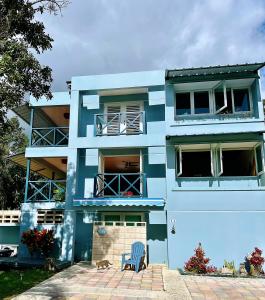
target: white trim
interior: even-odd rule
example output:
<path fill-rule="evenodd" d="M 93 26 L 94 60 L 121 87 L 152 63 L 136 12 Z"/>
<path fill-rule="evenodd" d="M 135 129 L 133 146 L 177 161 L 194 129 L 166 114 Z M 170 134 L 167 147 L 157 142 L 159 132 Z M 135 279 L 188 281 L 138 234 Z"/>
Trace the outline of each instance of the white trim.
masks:
<path fill-rule="evenodd" d="M 221 113 L 227 106 L 228 105 L 227 100 L 227 90 L 226 86 L 225 81 L 221 81 L 216 86 L 211 89 L 181 90 L 179 90 L 175 91 L 174 108 L 174 114 L 175 118 L 183 118 L 188 117 L 186 118 L 197 116 L 203 116 L 220 115 L 220 111 Z M 230 90 L 232 102 L 232 108 L 233 112 L 225 115 L 229 116 L 234 115 L 236 115 L 248 113 L 253 113 L 253 102 L 251 90 L 251 87 L 247 86 L 243 86 L 241 87 L 229 88 Z M 249 102 L 250 111 L 241 111 L 235 112 L 234 101 L 234 90 L 243 90 L 245 89 L 246 89 L 248 90 Z M 209 98 L 209 113 L 195 114 L 194 92 L 208 92 Z M 190 114 L 177 115 L 176 108 L 177 94 L 181 94 L 184 93 L 189 93 L 190 95 Z M 215 90 L 223 82 L 224 82 L 223 90 L 224 94 L 224 106 L 222 107 L 216 111 Z"/>

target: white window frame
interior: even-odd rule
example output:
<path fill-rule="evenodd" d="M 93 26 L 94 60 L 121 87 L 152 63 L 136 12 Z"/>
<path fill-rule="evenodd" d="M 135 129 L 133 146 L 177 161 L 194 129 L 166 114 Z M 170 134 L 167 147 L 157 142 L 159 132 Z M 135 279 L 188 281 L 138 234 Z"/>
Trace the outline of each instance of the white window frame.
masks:
<path fill-rule="evenodd" d="M 212 114 L 213 113 L 212 98 L 212 91 L 209 89 L 199 89 L 199 90 L 181 91 L 182 90 L 175 92 L 175 106 L 174 104 L 175 110 L 175 116 L 178 118 L 180 118 L 192 116 L 207 116 Z M 201 114 L 195 113 L 195 109 L 194 94 L 194 93 L 199 92 L 208 92 L 209 106 L 209 113 L 203 113 Z M 190 114 L 182 115 L 178 115 L 176 111 L 176 108 L 177 94 L 190 94 L 190 109 L 191 113 Z"/>
<path fill-rule="evenodd" d="M 253 107 L 252 96 L 250 87 L 239 87 L 237 88 L 231 88 L 232 105 L 233 109 L 233 114 L 237 114 L 236 115 L 240 114 L 249 113 L 253 112 Z M 234 95 L 234 91 L 237 90 L 244 90 L 244 89 L 248 90 L 249 104 L 250 110 L 248 111 L 241 111 L 235 112 Z"/>
<path fill-rule="evenodd" d="M 265 163 L 264 146 L 263 142 L 259 142 L 251 147 L 243 147 L 239 145 L 238 147 L 224 148 L 223 149 L 222 144 L 205 144 L 210 146 L 210 150 L 204 149 L 198 149 L 194 148 L 189 150 L 190 149 L 182 149 L 181 145 L 176 145 L 175 148 L 176 149 L 175 154 L 175 170 L 176 178 L 204 178 L 221 177 L 223 173 L 223 151 L 244 150 L 253 150 L 255 159 L 256 171 L 256 175 L 251 177 L 256 177 L 261 175 L 265 173 Z M 210 151 L 211 155 L 211 170 L 212 176 L 198 177 L 181 177 L 182 173 L 182 152 L 201 152 L 203 151 Z M 258 165 L 256 149 L 259 147 L 261 147 L 262 170 L 258 171 Z M 250 176 L 245 176 L 231 176 L 233 177 L 248 177 Z M 178 167 L 179 163 L 179 171 L 177 174 Z M 225 178 L 230 176 L 222 176 Z M 219 159 L 219 162 L 216 160 Z"/>
<path fill-rule="evenodd" d="M 182 145 L 179 145 L 175 146 L 175 173 L 177 178 L 210 178 L 214 177 L 214 156 L 213 152 L 214 150 L 211 146 L 211 144 L 207 144 L 205 145 L 209 145 L 209 149 L 190 149 L 192 150 L 187 149 L 183 150 L 181 146 Z M 206 151 L 210 152 L 210 159 L 211 159 L 210 163 L 211 171 L 212 176 L 198 177 L 181 177 L 182 173 L 183 173 L 182 162 L 183 158 L 182 157 L 182 152 L 206 152 Z M 178 168 L 178 163 L 179 165 L 179 172 L 177 172 Z M 178 154 L 178 158 L 177 156 Z"/>
<path fill-rule="evenodd" d="M 265 163 L 264 156 L 264 144 L 260 142 L 261 143 L 256 143 L 258 144 L 254 146 L 254 152 L 255 158 L 256 170 L 257 176 L 259 176 L 263 174 L 264 174 L 264 167 Z M 256 151 L 259 146 L 260 148 L 261 154 L 262 170 L 260 171 L 258 170 L 258 166 L 257 155 Z"/>
<path fill-rule="evenodd" d="M 189 90 L 190 91 L 184 90 L 178 90 L 175 94 L 175 101 L 174 108 L 175 112 L 174 113 L 176 118 L 187 118 L 191 117 L 198 116 L 223 115 L 221 113 L 226 107 L 227 109 L 227 87 L 225 81 L 221 81 L 218 85 L 211 89 L 207 89 Z M 253 113 L 253 100 L 251 91 L 251 87 L 247 86 L 243 86 L 241 87 L 229 88 L 231 93 L 232 105 L 232 113 L 226 114 L 231 116 L 233 115 L 237 115 L 248 114 Z M 234 91 L 237 90 L 244 90 L 244 89 L 248 90 L 249 102 L 250 111 L 243 111 L 235 112 L 234 97 Z M 194 92 L 208 92 L 209 98 L 209 113 L 197 114 L 196 115 L 195 111 Z M 182 115 L 178 115 L 176 109 L 177 94 L 181 94 L 184 93 L 190 94 L 190 107 L 191 113 L 189 114 Z M 222 107 L 217 110 L 216 111 L 216 107 L 215 90 L 223 83 L 224 104 Z"/>
<path fill-rule="evenodd" d="M 227 115 L 239 115 L 251 113 L 253 112 L 253 106 L 252 95 L 250 87 L 242 86 L 243 87 L 230 88 L 232 104 L 232 113 L 226 114 Z M 235 112 L 234 97 L 234 91 L 237 90 L 244 90 L 244 89 L 248 90 L 249 102 L 250 111 L 243 111 Z M 216 110 L 216 106 L 215 89 L 217 88 L 216 86 L 213 90 L 213 98 L 214 114 L 218 115 L 222 115 L 221 113 L 226 107 L 227 109 L 227 88 L 225 83 L 223 87 L 224 99 L 224 107 L 223 105 L 220 109 Z"/>

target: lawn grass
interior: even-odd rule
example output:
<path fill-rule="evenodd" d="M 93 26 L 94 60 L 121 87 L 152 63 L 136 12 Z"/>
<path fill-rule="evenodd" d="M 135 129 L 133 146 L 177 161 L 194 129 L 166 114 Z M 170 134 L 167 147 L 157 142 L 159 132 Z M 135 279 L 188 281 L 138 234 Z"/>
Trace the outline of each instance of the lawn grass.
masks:
<path fill-rule="evenodd" d="M 15 296 L 23 292 L 39 283 L 52 276 L 54 272 L 47 271 L 40 269 L 28 269 L 24 270 L 14 270 L 0 271 L 0 299 L 10 299 Z"/>

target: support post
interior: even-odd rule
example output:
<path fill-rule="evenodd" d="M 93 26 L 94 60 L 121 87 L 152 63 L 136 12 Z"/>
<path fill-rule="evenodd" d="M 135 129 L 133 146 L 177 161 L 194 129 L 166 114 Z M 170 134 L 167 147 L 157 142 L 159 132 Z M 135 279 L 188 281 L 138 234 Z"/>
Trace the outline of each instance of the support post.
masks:
<path fill-rule="evenodd" d="M 31 159 L 27 159 L 26 172 L 26 178 L 25 189 L 25 193 L 24 202 L 27 202 L 28 194 L 28 186 L 30 173 L 30 169 Z"/>
<path fill-rule="evenodd" d="M 33 132 L 32 128 L 33 129 L 34 113 L 34 108 L 31 108 L 30 117 L 30 131 L 29 142 L 29 146 L 33 145 L 32 144 L 32 136 Z"/>

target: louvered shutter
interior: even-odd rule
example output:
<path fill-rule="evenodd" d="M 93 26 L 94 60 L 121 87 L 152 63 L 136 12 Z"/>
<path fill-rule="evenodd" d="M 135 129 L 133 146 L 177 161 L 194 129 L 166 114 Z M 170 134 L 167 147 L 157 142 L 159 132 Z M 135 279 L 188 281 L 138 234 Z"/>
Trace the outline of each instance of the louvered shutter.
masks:
<path fill-rule="evenodd" d="M 119 113 L 121 112 L 121 108 L 120 105 L 111 105 L 107 106 L 107 124 L 108 122 L 107 130 L 107 134 L 114 135 L 119 134 L 120 128 L 120 117 Z"/>
<path fill-rule="evenodd" d="M 142 131 L 142 115 L 140 114 L 141 110 L 141 108 L 140 104 L 135 104 L 131 105 L 126 105 L 126 122 L 125 120 L 126 126 L 126 134 L 129 134 L 138 133 Z"/>

